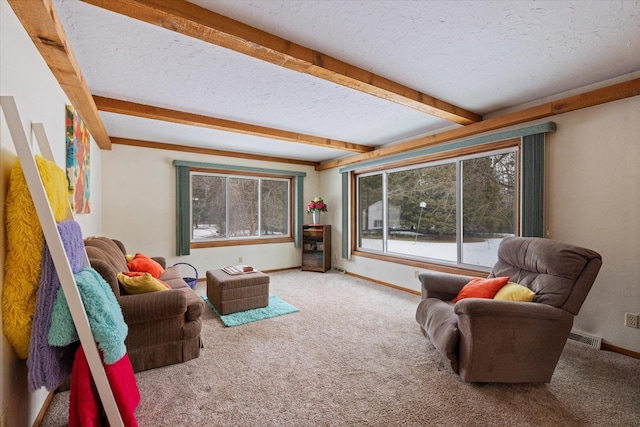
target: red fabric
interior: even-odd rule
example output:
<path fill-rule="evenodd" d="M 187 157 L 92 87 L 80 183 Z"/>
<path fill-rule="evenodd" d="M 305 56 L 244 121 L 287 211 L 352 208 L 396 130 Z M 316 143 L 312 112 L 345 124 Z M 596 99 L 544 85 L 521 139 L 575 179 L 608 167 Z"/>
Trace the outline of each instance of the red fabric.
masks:
<path fill-rule="evenodd" d="M 156 279 L 160 277 L 164 271 L 164 269 L 159 263 L 152 259 L 141 253 L 136 253 L 134 257 L 127 265 L 129 270 L 135 272 L 147 272 L 151 274 Z"/>
<path fill-rule="evenodd" d="M 493 298 L 500 289 L 509 281 L 510 277 L 498 277 L 496 278 L 489 278 L 485 279 L 481 278 L 476 278 L 472 279 L 461 289 L 456 298 L 451 301 L 456 302 L 466 298 Z"/>
<path fill-rule="evenodd" d="M 108 421 L 105 413 L 82 346 L 77 350 L 72 371 L 69 407 L 69 427 L 87 427 L 108 426 Z M 122 358 L 113 364 L 104 365 L 107 376 L 124 425 L 134 427 L 139 426 L 135 417 L 135 410 L 140 402 L 140 396 L 132 366 L 126 353 Z"/>

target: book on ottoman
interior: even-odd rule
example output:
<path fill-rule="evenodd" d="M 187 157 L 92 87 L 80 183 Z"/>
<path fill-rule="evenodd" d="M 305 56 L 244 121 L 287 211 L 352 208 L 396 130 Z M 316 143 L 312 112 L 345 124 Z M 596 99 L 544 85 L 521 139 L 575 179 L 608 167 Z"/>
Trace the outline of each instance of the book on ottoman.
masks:
<path fill-rule="evenodd" d="M 252 273 L 256 272 L 258 270 L 254 270 L 253 267 L 246 265 L 238 265 L 234 266 L 227 266 L 222 268 L 222 270 L 228 274 L 233 275 Z"/>

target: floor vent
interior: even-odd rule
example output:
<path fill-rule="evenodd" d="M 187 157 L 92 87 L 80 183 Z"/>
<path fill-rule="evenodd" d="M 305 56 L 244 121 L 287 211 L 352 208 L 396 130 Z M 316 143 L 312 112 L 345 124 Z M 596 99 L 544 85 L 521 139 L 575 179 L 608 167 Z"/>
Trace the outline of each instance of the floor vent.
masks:
<path fill-rule="evenodd" d="M 588 345 L 597 349 L 601 349 L 601 344 L 602 338 L 598 337 L 589 336 L 584 334 L 575 332 L 571 332 L 569 335 L 569 339 L 571 339 Z"/>
<path fill-rule="evenodd" d="M 342 268 L 338 267 L 335 267 L 335 266 L 331 269 L 333 270 L 340 273 L 345 274 L 346 272 L 346 270 Z"/>

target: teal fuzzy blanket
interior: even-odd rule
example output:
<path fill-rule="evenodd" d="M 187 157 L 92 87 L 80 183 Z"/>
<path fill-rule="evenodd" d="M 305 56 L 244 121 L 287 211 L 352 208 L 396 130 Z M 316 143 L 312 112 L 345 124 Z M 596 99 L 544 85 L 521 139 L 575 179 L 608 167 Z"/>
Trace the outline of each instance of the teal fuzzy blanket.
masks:
<path fill-rule="evenodd" d="M 123 357 L 127 351 L 124 342 L 128 332 L 128 328 L 124 320 L 121 309 L 110 287 L 99 274 L 93 268 L 86 268 L 75 274 L 75 280 L 85 308 L 93 336 L 103 354 L 105 364 L 113 364 Z M 65 346 L 79 339 L 63 290 L 59 288 L 54 304 L 51 316 L 51 326 L 48 336 L 48 341 L 51 346 Z"/>

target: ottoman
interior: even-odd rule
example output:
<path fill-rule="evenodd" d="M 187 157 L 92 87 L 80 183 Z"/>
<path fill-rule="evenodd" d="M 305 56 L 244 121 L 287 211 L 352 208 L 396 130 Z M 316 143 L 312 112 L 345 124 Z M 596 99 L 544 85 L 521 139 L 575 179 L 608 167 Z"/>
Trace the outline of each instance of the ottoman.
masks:
<path fill-rule="evenodd" d="M 229 275 L 221 269 L 208 270 L 206 274 L 207 280 L 207 296 L 219 313 L 223 315 L 255 308 L 264 307 L 268 306 L 269 300 L 269 276 L 260 272 L 256 272 L 236 275 Z"/>

